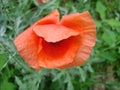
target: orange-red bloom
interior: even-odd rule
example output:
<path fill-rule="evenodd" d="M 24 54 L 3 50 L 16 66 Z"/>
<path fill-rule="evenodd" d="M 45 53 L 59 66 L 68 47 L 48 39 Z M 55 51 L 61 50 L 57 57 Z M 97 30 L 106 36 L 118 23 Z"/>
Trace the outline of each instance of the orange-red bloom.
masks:
<path fill-rule="evenodd" d="M 48 0 L 37 0 L 38 3 L 44 3 L 48 2 Z"/>
<path fill-rule="evenodd" d="M 32 68 L 39 69 L 42 67 L 47 68 L 65 68 L 74 66 L 78 66 L 82 64 L 87 60 L 91 53 L 92 49 L 95 44 L 96 34 L 96 27 L 94 22 L 92 18 L 89 13 L 90 12 L 76 13 L 68 15 L 64 15 L 60 21 L 59 18 L 59 12 L 56 10 L 55 9 L 52 13 L 43 18 L 36 22 L 27 29 L 17 37 L 16 38 L 14 41 L 15 46 L 16 46 L 19 53 L 24 59 Z"/>

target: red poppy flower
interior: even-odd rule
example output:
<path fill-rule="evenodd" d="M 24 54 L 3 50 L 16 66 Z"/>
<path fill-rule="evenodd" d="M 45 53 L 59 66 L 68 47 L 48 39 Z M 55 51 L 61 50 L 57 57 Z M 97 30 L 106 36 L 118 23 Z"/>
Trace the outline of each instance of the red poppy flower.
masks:
<path fill-rule="evenodd" d="M 56 10 L 55 9 L 52 13 L 43 18 L 36 22 L 28 28 L 22 33 L 17 37 L 15 38 L 14 43 L 19 53 L 24 59 L 32 68 L 39 69 L 42 67 L 47 68 L 65 68 L 74 66 L 78 66 L 82 64 L 87 60 L 91 53 L 92 49 L 95 44 L 96 34 L 96 27 L 94 22 L 92 18 L 89 13 L 90 12 L 76 13 L 68 15 L 64 15 L 60 21 L 59 20 L 59 12 Z"/>
<path fill-rule="evenodd" d="M 38 3 L 44 3 L 48 2 L 48 0 L 37 0 Z"/>

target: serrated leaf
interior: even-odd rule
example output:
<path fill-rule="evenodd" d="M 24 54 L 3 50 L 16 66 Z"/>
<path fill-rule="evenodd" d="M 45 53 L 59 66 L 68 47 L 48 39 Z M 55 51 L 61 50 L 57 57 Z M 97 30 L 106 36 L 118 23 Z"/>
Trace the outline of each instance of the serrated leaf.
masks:
<path fill-rule="evenodd" d="M 71 81 L 68 82 L 67 90 L 74 90 L 74 89 L 73 85 Z"/>
<path fill-rule="evenodd" d="M 64 70 L 63 72 L 62 70 L 61 72 L 57 74 L 57 77 L 56 75 L 54 79 L 53 77 L 53 81 L 52 79 L 53 82 L 61 78 L 61 76 L 65 74 Z"/>
<path fill-rule="evenodd" d="M 22 85 L 22 81 L 16 76 L 15 75 L 15 80 L 18 85 L 21 86 Z"/>
<path fill-rule="evenodd" d="M 84 82 L 86 79 L 86 75 L 83 69 L 79 67 L 77 67 L 79 71 L 81 76 L 81 80 Z"/>
<path fill-rule="evenodd" d="M 64 81 L 64 83 L 67 83 L 67 90 L 74 90 L 74 89 L 73 85 L 71 81 L 71 77 L 70 74 L 66 72 L 66 77 Z"/>
<path fill-rule="evenodd" d="M 36 80 L 32 80 L 30 79 L 29 81 L 25 81 L 24 83 L 19 82 L 20 86 L 19 84 L 19 90 L 38 90 L 39 87 L 36 85 L 37 81 Z"/>
<path fill-rule="evenodd" d="M 91 65 L 88 63 L 86 66 L 87 70 L 92 73 L 93 71 L 94 73 L 94 71 Z"/>
<path fill-rule="evenodd" d="M 1 25 L 0 28 L 0 36 L 4 36 L 6 31 L 6 25 Z"/>

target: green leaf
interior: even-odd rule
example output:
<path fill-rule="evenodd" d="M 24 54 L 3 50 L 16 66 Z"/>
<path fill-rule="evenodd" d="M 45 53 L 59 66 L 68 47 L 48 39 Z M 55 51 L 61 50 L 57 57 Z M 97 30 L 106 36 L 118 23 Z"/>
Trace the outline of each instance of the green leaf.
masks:
<path fill-rule="evenodd" d="M 15 80 L 18 85 L 21 86 L 22 85 L 22 81 L 16 76 L 15 75 Z"/>
<path fill-rule="evenodd" d="M 111 26 L 120 27 L 120 21 L 114 19 L 110 19 L 109 21 L 108 19 L 108 24 Z"/>
<path fill-rule="evenodd" d="M 97 28 L 103 27 L 102 26 L 102 25 L 100 21 L 95 21 Z"/>
<path fill-rule="evenodd" d="M 69 80 L 67 88 L 67 90 L 74 90 L 74 88 L 72 82 Z"/>
<path fill-rule="evenodd" d="M 56 77 L 52 80 L 53 82 L 61 78 L 61 76 L 65 74 L 65 70 L 63 71 L 61 71 L 61 72 L 56 75 L 58 76 L 54 76 Z"/>
<path fill-rule="evenodd" d="M 6 54 L 5 53 L 1 53 L 0 56 L 0 70 L 3 68 L 6 62 Z"/>
<path fill-rule="evenodd" d="M 101 19 L 105 19 L 106 13 L 106 8 L 101 1 L 97 1 L 96 7 L 96 11 L 100 14 Z"/>
<path fill-rule="evenodd" d="M 82 68 L 78 67 L 77 67 L 79 71 L 81 76 L 81 80 L 84 82 L 86 79 L 86 74 L 84 70 Z"/>
<path fill-rule="evenodd" d="M 110 46 L 114 46 L 116 41 L 116 34 L 111 30 L 105 30 L 102 36 L 102 38 L 105 42 L 106 44 Z"/>
<path fill-rule="evenodd" d="M 92 73 L 93 71 L 94 73 L 94 71 L 90 63 L 87 63 L 87 65 L 85 67 L 88 71 Z"/>
<path fill-rule="evenodd" d="M 74 90 L 74 87 L 71 80 L 72 79 L 69 73 L 66 72 L 66 77 L 64 81 L 66 84 L 67 82 L 67 90 Z"/>
<path fill-rule="evenodd" d="M 6 54 L 4 53 L 0 53 L 0 61 L 6 60 Z"/>
<path fill-rule="evenodd" d="M 118 53 L 120 54 L 120 46 L 118 49 Z"/>
<path fill-rule="evenodd" d="M 6 31 L 6 25 L 0 25 L 0 36 L 4 36 Z"/>
<path fill-rule="evenodd" d="M 103 59 L 109 61 L 107 62 L 112 62 L 116 61 L 117 56 L 115 52 L 101 52 L 100 56 L 102 60 Z"/>
<path fill-rule="evenodd" d="M 0 90 L 15 90 L 15 85 L 14 84 L 9 82 L 6 80 L 4 80 L 1 85 L 0 88 Z"/>

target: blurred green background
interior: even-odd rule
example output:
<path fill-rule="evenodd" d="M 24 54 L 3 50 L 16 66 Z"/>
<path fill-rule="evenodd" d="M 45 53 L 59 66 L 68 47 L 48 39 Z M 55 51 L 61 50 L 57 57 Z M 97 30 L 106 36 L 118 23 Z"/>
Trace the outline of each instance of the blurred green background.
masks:
<path fill-rule="evenodd" d="M 0 0 L 0 90 L 120 90 L 120 1 L 118 0 L 48 0 L 50 1 L 44 4 L 40 4 L 35 0 Z M 92 54 L 87 62 L 83 65 L 79 67 L 64 69 L 66 70 L 54 69 L 43 69 L 39 71 L 30 68 L 19 55 L 17 52 L 15 47 L 13 43 L 14 38 L 20 33 L 24 31 L 24 29 L 30 26 L 30 25 L 44 16 L 48 14 L 56 8 L 60 11 L 61 15 L 66 14 L 77 12 L 89 11 L 94 19 L 97 27 L 97 34 L 96 45 L 93 50 Z"/>

